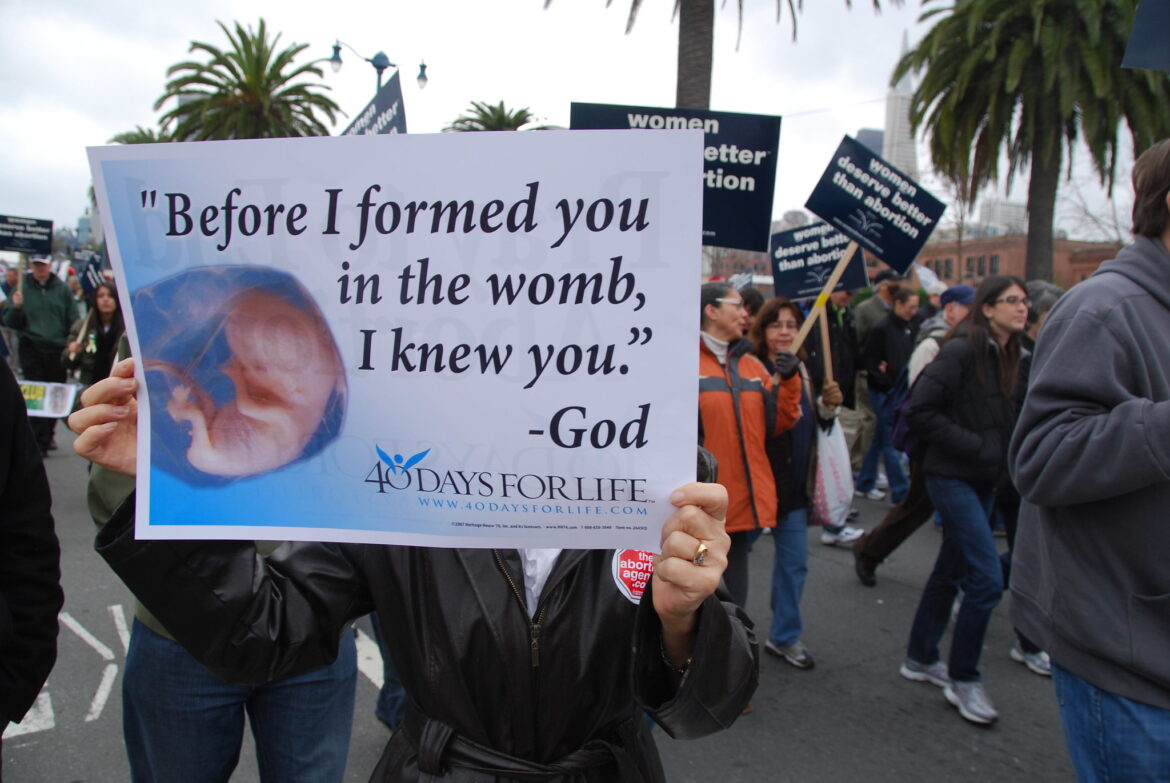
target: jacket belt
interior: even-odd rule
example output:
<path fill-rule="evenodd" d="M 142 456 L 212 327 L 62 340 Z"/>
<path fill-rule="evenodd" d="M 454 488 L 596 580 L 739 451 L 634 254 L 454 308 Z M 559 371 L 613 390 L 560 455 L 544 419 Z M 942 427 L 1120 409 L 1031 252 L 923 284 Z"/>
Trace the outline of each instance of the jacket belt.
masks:
<path fill-rule="evenodd" d="M 408 707 L 401 729 L 417 754 L 421 782 L 426 783 L 443 778 L 450 767 L 466 769 L 489 775 L 536 783 L 563 778 L 584 780 L 588 771 L 616 764 L 621 781 L 642 780 L 637 765 L 626 744 L 602 739 L 591 740 L 575 751 L 551 763 L 540 763 L 509 755 L 464 738 L 443 722 L 426 717 L 413 704 Z M 625 721 L 615 729 L 614 734 L 633 742 L 633 721 Z"/>

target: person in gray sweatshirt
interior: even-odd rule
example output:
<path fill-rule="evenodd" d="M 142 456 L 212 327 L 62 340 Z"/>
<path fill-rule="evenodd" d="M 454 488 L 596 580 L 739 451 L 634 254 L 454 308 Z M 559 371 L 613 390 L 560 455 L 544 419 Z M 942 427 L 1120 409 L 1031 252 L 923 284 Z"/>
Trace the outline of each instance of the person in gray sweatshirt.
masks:
<path fill-rule="evenodd" d="M 1133 166 L 1135 241 L 1058 301 L 1039 335 L 1026 400 L 1008 452 L 1016 484 L 1023 499 L 1012 568 L 1013 624 L 1050 653 L 1066 741 L 1079 780 L 1170 781 L 1170 138 L 1146 150 Z"/>

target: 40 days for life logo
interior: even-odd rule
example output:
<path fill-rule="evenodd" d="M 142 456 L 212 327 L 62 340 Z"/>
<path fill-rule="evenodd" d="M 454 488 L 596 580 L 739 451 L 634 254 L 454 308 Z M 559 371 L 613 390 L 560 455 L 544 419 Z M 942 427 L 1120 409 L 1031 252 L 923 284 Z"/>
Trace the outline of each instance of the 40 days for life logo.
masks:
<path fill-rule="evenodd" d="M 506 473 L 472 470 L 443 470 L 419 466 L 430 454 L 430 448 L 407 457 L 398 454 L 390 455 L 380 447 L 374 446 L 379 459 L 363 481 L 377 486 L 377 493 L 384 494 L 389 490 L 414 492 L 432 496 L 451 495 L 461 498 L 498 498 L 502 500 L 553 501 L 559 505 L 533 506 L 523 503 L 477 503 L 474 510 L 557 513 L 597 515 L 609 514 L 647 516 L 646 478 L 568 476 Z M 425 503 L 437 507 L 458 508 L 455 500 L 435 500 Z M 623 505 L 602 506 L 601 503 L 618 503 Z"/>

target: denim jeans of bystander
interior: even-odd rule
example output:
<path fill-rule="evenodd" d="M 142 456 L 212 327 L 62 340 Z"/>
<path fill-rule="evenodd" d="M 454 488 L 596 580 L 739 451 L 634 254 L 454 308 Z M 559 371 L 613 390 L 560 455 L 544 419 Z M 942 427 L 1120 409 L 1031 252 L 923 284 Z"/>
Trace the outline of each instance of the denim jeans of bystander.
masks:
<path fill-rule="evenodd" d="M 963 597 L 955 623 L 948 663 L 949 677 L 956 682 L 971 682 L 980 680 L 978 665 L 991 613 L 1001 600 L 1003 589 L 1002 569 L 990 522 L 995 493 L 993 488 L 978 489 L 964 480 L 927 474 L 926 481 L 927 493 L 942 519 L 943 539 L 935 564 L 924 588 L 911 630 L 907 653 L 908 657 L 920 663 L 929 664 L 939 660 L 939 643 L 946 629 L 956 595 L 961 588 Z"/>
<path fill-rule="evenodd" d="M 1127 783 L 1152 783 L 1170 780 L 1170 711 L 1104 691 L 1054 662 L 1052 666 L 1054 683 L 1068 750 L 1079 783 L 1111 783 L 1118 780 Z"/>
<path fill-rule="evenodd" d="M 353 632 L 347 631 L 341 640 L 338 659 L 329 666 L 259 686 L 232 685 L 223 681 L 203 667 L 177 643 L 158 634 L 135 619 L 123 677 L 123 730 L 133 783 L 227 783 L 236 767 L 244 734 L 245 714 L 251 724 L 261 783 L 339 783 L 343 780 L 352 725 L 356 675 L 356 656 Z"/>

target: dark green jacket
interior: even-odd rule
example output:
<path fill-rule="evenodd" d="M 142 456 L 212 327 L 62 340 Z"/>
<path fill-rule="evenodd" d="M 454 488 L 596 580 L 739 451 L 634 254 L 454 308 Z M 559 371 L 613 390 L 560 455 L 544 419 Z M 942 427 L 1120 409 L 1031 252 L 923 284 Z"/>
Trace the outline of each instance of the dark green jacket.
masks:
<path fill-rule="evenodd" d="M 22 307 L 16 308 L 9 302 L 3 310 L 4 324 L 19 331 L 21 337 L 30 339 L 37 348 L 61 350 L 64 346 L 75 314 L 74 301 L 68 286 L 52 274 L 44 284 L 38 283 L 30 274 L 24 278 Z"/>

